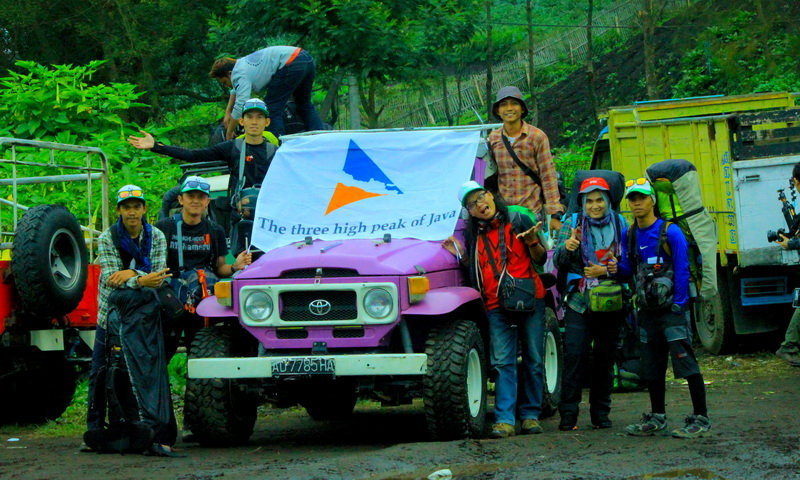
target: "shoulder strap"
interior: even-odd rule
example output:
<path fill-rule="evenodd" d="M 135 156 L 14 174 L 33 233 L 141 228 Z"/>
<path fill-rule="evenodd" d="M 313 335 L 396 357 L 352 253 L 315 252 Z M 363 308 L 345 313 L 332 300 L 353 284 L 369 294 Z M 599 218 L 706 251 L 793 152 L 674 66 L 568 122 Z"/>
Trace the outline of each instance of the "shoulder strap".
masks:
<path fill-rule="evenodd" d="M 631 269 L 635 271 L 637 269 L 639 261 L 638 248 L 636 239 L 637 237 L 636 231 L 637 227 L 635 223 L 629 227 L 627 233 L 628 253 L 628 257 Z"/>
<path fill-rule="evenodd" d="M 231 193 L 231 206 L 235 209 L 239 199 L 240 193 L 244 185 L 244 175 L 246 155 L 246 144 L 244 138 L 236 138 L 234 144 L 239 151 L 238 174 L 238 178 L 235 186 L 235 190 Z"/>
<path fill-rule="evenodd" d="M 183 222 L 182 220 L 182 216 L 179 212 L 172 217 L 176 223 L 177 237 L 177 244 L 178 262 L 179 270 L 181 273 L 184 269 L 183 246 L 182 226 Z"/>
<path fill-rule="evenodd" d="M 532 179 L 535 184 L 539 187 L 542 205 L 542 209 L 544 212 L 544 205 L 547 203 L 544 195 L 544 190 L 540 176 L 529 167 L 523 163 L 521 161 L 517 155 L 505 134 L 501 130 L 501 138 L 509 154 L 517 165 L 526 175 Z"/>
<path fill-rule="evenodd" d="M 495 280 L 499 280 L 501 273 L 498 268 L 493 255 L 492 246 L 487 234 L 484 232 L 479 235 L 483 239 L 484 247 L 486 251 L 488 262 L 493 273 Z M 476 258 L 477 256 L 477 247 L 476 249 Z"/>
<path fill-rule="evenodd" d="M 667 228 L 674 223 L 668 221 L 664 221 L 660 230 L 659 235 L 659 251 L 662 251 L 671 256 L 671 250 L 667 241 Z"/>

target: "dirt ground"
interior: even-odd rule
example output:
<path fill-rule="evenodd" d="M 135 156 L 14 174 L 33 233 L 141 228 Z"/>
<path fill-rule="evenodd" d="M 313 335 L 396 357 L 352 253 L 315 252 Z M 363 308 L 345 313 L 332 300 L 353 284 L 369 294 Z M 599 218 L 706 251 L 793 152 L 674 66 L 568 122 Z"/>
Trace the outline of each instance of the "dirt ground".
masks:
<path fill-rule="evenodd" d="M 697 440 L 684 440 L 663 436 L 640 438 L 623 435 L 622 429 L 649 408 L 646 392 L 614 393 L 612 417 L 616 425 L 610 430 L 590 430 L 587 415 L 580 418 L 580 431 L 558 432 L 556 417 L 544 421 L 545 434 L 497 440 L 469 440 L 435 443 L 427 441 L 420 405 L 383 409 L 369 404 L 359 405 L 351 420 L 339 422 L 313 422 L 301 409 L 271 410 L 260 417 L 250 444 L 239 448 L 211 449 L 189 444 L 178 444 L 186 458 L 157 458 L 129 455 L 78 453 L 79 438 L 42 436 L 29 427 L 0 427 L 0 479 L 116 479 L 175 479 L 188 480 L 227 479 L 327 479 L 402 480 L 423 479 L 433 472 L 448 467 L 457 479 L 729 479 L 800 479 L 800 424 L 797 414 L 800 397 L 800 368 L 792 368 L 764 353 L 729 357 L 707 357 L 700 359 L 708 385 L 708 398 L 713 425 L 712 435 Z M 691 412 L 687 387 L 679 381 L 671 381 L 667 392 L 668 412 L 672 426 L 681 424 L 684 414 Z"/>

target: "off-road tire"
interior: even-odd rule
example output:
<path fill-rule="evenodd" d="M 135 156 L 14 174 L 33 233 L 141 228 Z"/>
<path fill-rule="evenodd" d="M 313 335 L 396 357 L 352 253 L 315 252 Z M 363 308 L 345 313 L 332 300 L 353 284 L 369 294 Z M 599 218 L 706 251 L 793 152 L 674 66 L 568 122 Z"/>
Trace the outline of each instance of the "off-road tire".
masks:
<path fill-rule="evenodd" d="M 733 350 L 736 345 L 736 336 L 733 321 L 733 315 L 730 291 L 732 280 L 729 270 L 720 267 L 717 277 L 718 295 L 708 299 L 700 299 L 694 303 L 692 314 L 698 338 L 704 349 L 713 354 L 724 354 Z"/>
<path fill-rule="evenodd" d="M 199 444 L 211 446 L 228 446 L 246 443 L 252 434 L 257 414 L 258 400 L 252 395 L 242 391 L 235 380 L 218 378 L 208 379 L 197 379 L 187 378 L 185 401 L 185 425 L 190 429 Z M 203 358 L 229 358 L 236 355 L 233 327 L 225 325 L 206 327 L 199 330 L 193 339 L 188 359 Z"/>
<path fill-rule="evenodd" d="M 544 322 L 545 320 L 543 357 L 544 373 L 543 397 L 540 418 L 545 418 L 554 415 L 558 410 L 558 406 L 561 396 L 561 384 L 563 376 L 563 345 L 561 333 L 556 315 L 552 309 L 548 307 L 545 311 Z"/>
<path fill-rule="evenodd" d="M 88 255 L 80 227 L 75 217 L 62 205 L 42 205 L 29 209 L 18 223 L 12 248 L 11 268 L 23 311 L 37 317 L 60 317 L 75 309 L 83 297 L 87 276 Z"/>
<path fill-rule="evenodd" d="M 352 379 L 341 378 L 332 381 L 320 382 L 313 382 L 303 393 L 299 403 L 304 407 L 311 418 L 316 421 L 336 420 L 346 418 L 352 414 L 357 400 L 357 386 Z"/>
<path fill-rule="evenodd" d="M 10 348 L 0 356 L 0 408 L 0 424 L 9 423 L 32 424 L 41 423 L 59 418 L 72 401 L 76 386 L 77 376 L 74 365 L 68 362 L 63 352 L 45 352 L 33 351 L 25 352 Z"/>
<path fill-rule="evenodd" d="M 446 440 L 484 436 L 486 429 L 487 391 L 487 364 L 484 341 L 476 324 L 468 320 L 456 320 L 431 329 L 426 342 L 427 372 L 423 379 L 423 393 L 425 417 L 429 433 L 433 440 Z"/>

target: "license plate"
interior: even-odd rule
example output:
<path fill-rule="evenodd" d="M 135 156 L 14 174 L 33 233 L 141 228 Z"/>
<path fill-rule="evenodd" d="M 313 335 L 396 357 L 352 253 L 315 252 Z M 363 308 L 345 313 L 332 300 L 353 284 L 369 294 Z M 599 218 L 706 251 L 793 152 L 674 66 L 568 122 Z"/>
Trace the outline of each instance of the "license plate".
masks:
<path fill-rule="evenodd" d="M 292 359 L 273 360 L 271 367 L 272 376 L 293 375 L 333 375 L 335 372 L 335 360 L 330 358 L 290 358 Z"/>

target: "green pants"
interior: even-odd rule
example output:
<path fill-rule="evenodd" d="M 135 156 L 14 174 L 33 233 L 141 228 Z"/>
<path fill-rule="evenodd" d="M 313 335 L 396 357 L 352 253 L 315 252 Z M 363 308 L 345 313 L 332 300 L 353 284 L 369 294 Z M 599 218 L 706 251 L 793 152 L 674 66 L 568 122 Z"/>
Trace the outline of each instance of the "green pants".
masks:
<path fill-rule="evenodd" d="M 785 334 L 785 338 L 779 349 L 784 352 L 792 354 L 800 354 L 800 309 L 795 309 Z"/>

